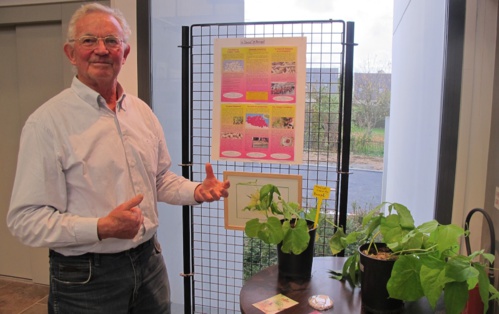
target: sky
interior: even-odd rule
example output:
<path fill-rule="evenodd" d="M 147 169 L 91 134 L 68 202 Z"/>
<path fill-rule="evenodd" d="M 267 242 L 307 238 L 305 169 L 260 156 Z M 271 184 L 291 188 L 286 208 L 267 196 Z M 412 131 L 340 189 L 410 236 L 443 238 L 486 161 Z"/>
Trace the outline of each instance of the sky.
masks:
<path fill-rule="evenodd" d="M 245 0 L 245 22 L 252 22 L 279 21 L 326 20 L 331 19 L 355 22 L 355 41 L 358 45 L 354 51 L 354 67 L 356 71 L 373 72 L 380 70 L 391 72 L 391 53 L 393 22 L 393 0 L 275 0 Z"/>

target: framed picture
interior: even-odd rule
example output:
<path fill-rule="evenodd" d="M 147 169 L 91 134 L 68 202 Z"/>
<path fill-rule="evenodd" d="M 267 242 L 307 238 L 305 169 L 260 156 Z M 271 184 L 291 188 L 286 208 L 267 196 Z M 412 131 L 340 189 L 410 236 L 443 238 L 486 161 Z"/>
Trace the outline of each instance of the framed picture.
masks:
<path fill-rule="evenodd" d="M 259 212 L 243 210 L 251 202 L 251 195 L 257 193 L 262 186 L 266 184 L 273 184 L 278 187 L 283 199 L 289 202 L 295 202 L 301 205 L 302 195 L 302 175 L 296 175 L 277 174 L 263 173 L 238 172 L 225 171 L 223 175 L 225 180 L 230 180 L 231 185 L 229 189 L 229 197 L 224 199 L 225 223 L 225 228 L 235 230 L 244 230 L 246 221 L 255 218 L 263 218 L 266 216 Z"/>

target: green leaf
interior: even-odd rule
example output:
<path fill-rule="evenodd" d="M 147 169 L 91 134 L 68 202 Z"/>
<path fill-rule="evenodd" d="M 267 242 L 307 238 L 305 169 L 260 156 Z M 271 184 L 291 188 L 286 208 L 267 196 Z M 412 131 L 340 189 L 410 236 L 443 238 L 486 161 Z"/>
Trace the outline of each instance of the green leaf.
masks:
<path fill-rule="evenodd" d="M 399 222 L 401 227 L 407 229 L 413 229 L 415 228 L 414 224 L 414 220 L 408 208 L 405 206 L 401 204 L 397 203 L 392 203 L 391 207 L 396 210 L 400 219 Z"/>
<path fill-rule="evenodd" d="M 248 220 L 245 225 L 245 232 L 248 237 L 253 238 L 257 237 L 259 231 L 261 227 L 261 223 L 260 223 L 258 218 L 253 218 L 255 219 Z"/>
<path fill-rule="evenodd" d="M 430 235 L 435 232 L 438 227 L 439 223 L 435 220 L 431 220 L 433 221 L 426 222 L 417 227 L 416 230 L 417 230 L 423 234 L 422 239 L 423 241 L 421 245 L 421 249 L 427 249 L 434 248 L 435 244 L 434 243 L 430 241 Z"/>
<path fill-rule="evenodd" d="M 272 215 L 282 215 L 286 216 L 286 212 L 285 214 L 284 211 L 280 210 L 277 204 L 278 203 L 272 202 L 265 208 L 270 208 L 270 213 L 271 211 Z M 286 218 L 285 216 L 286 219 L 289 219 L 289 213 Z"/>
<path fill-rule="evenodd" d="M 305 217 L 304 218 L 308 220 L 315 221 L 317 210 L 318 209 L 314 208 L 305 213 Z M 322 214 L 320 212 L 319 215 L 319 221 L 317 222 L 320 222 L 322 218 Z"/>
<path fill-rule="evenodd" d="M 452 279 L 457 282 L 465 282 L 471 281 L 474 287 L 478 281 L 478 277 L 479 273 L 478 270 L 471 265 L 469 257 L 460 255 L 453 257 L 448 259 L 446 265 L 446 276 Z"/>
<path fill-rule="evenodd" d="M 372 219 L 374 219 L 377 217 L 379 217 L 380 212 L 385 203 L 382 203 L 375 208 L 368 212 L 364 217 L 362 222 L 362 226 L 364 227 L 372 221 Z"/>
<path fill-rule="evenodd" d="M 423 296 L 423 290 L 420 281 L 420 276 L 421 262 L 418 257 L 410 255 L 402 255 L 395 261 L 390 278 L 387 284 L 387 289 L 390 297 L 397 299 L 408 301 L 415 301 Z"/>
<path fill-rule="evenodd" d="M 357 250 L 356 253 L 352 255 L 352 263 L 347 270 L 348 270 L 348 275 L 349 281 L 352 286 L 359 286 L 360 284 L 360 271 L 359 267 L 360 261 L 360 254 Z"/>
<path fill-rule="evenodd" d="M 283 240 L 284 236 L 283 227 L 280 220 L 275 217 L 269 217 L 267 221 L 262 223 L 260 228 L 258 231 L 257 236 L 263 241 L 268 244 L 278 244 Z"/>
<path fill-rule="evenodd" d="M 289 221 L 285 221 L 283 224 L 284 236 L 281 249 L 284 253 L 292 253 L 297 255 L 305 251 L 308 246 L 310 241 L 310 237 L 309 230 L 307 222 L 303 219 L 298 219 L 294 227 L 290 227 Z"/>
<path fill-rule="evenodd" d="M 473 263 L 474 267 L 478 270 L 479 274 L 478 279 L 478 284 L 480 297 L 484 305 L 484 313 L 486 313 L 488 309 L 489 305 L 488 301 L 489 297 L 489 286 L 490 284 L 488 276 L 485 270 L 484 266 L 478 263 Z"/>
<path fill-rule="evenodd" d="M 381 220 L 380 230 L 383 236 L 384 241 L 391 250 L 395 252 L 402 250 L 402 247 L 400 241 L 408 234 L 410 230 L 402 228 L 400 224 L 400 218 L 398 215 L 392 214 Z"/>
<path fill-rule="evenodd" d="M 360 232 L 351 232 L 345 237 L 345 241 L 346 245 L 355 244 L 353 243 L 358 243 L 359 239 L 362 235 L 362 233 Z"/>
<path fill-rule="evenodd" d="M 427 298 L 432 308 L 435 309 L 437 301 L 438 301 L 447 282 L 448 281 L 445 275 L 445 261 L 435 260 L 431 263 L 426 264 L 423 262 L 420 275 L 421 284 L 424 294 Z M 427 265 L 431 264 L 431 266 Z"/>
<path fill-rule="evenodd" d="M 271 208 L 271 204 L 270 199 L 268 195 L 264 195 L 263 198 L 261 195 L 260 200 L 260 208 L 263 210 L 269 210 L 267 209 Z"/>
<path fill-rule="evenodd" d="M 419 230 L 415 229 L 413 230 L 412 230 L 406 234 L 404 236 L 399 244 L 399 246 L 392 249 L 396 252 L 398 251 L 417 250 L 421 249 L 423 245 L 424 235 Z"/>
<path fill-rule="evenodd" d="M 444 297 L 445 308 L 447 314 L 460 314 L 463 310 L 466 305 L 469 295 L 467 284 L 464 282 L 450 282 L 445 285 L 444 290 L 445 290 Z"/>
<path fill-rule="evenodd" d="M 375 216 L 377 217 L 373 217 L 369 223 L 368 227 L 365 230 L 365 238 L 371 238 L 372 235 L 375 230 L 380 226 L 382 219 L 382 217 L 380 216 Z"/>
<path fill-rule="evenodd" d="M 280 195 L 280 193 L 277 187 L 276 187 L 272 184 L 266 184 L 260 188 L 260 194 L 261 198 L 265 196 L 274 196 L 272 195 L 275 191 L 278 195 Z"/>
<path fill-rule="evenodd" d="M 337 230 L 329 240 L 329 244 L 332 254 L 335 255 L 339 253 L 345 249 L 347 245 L 345 241 L 341 241 L 346 235 L 344 232 L 343 228 L 339 227 Z"/>
<path fill-rule="evenodd" d="M 352 287 L 359 286 L 360 284 L 360 275 L 359 262 L 360 256 L 358 252 L 358 251 L 349 257 L 348 257 L 343 266 L 342 273 L 342 279 L 347 281 L 350 285 Z"/>
<path fill-rule="evenodd" d="M 475 257 L 479 256 L 483 254 L 484 254 L 484 250 L 483 249 L 481 250 L 472 252 L 472 253 L 468 255 L 470 259 L 471 260 L 475 259 Z"/>
<path fill-rule="evenodd" d="M 275 185 L 271 184 L 266 184 L 260 188 L 260 200 L 261 208 L 265 210 L 270 210 L 274 215 L 278 215 L 282 214 L 282 211 L 280 211 L 275 202 L 274 197 L 274 193 L 280 196 L 280 193 L 278 189 Z"/>
<path fill-rule="evenodd" d="M 437 229 L 438 225 L 439 225 L 437 221 L 436 220 L 432 220 L 422 224 L 415 229 L 418 229 L 421 233 L 425 234 L 429 234 Z"/>
<path fill-rule="evenodd" d="M 439 225 L 437 229 L 430 236 L 430 241 L 436 244 L 439 251 L 451 250 L 459 245 L 459 238 L 464 234 L 464 230 L 460 227 L 452 224 L 450 225 Z"/>
<path fill-rule="evenodd" d="M 485 259 L 486 260 L 490 263 L 493 263 L 495 259 L 495 256 L 493 254 L 487 253 L 483 253 L 482 255 Z"/>
<path fill-rule="evenodd" d="M 398 239 L 401 239 L 400 234 L 401 236 L 402 228 L 400 227 L 399 220 L 399 216 L 392 214 L 393 215 L 389 215 L 383 219 L 382 220 L 380 226 L 380 230 L 386 243 L 394 242 L 398 242 Z"/>
<path fill-rule="evenodd" d="M 490 296 L 489 300 L 499 300 L 499 292 L 493 285 L 489 284 L 489 291 L 488 289 Z"/>
<path fill-rule="evenodd" d="M 294 217 L 300 217 L 300 212 L 302 212 L 302 210 L 299 205 L 299 204 L 293 202 L 289 202 L 289 203 L 283 200 L 282 199 L 281 204 L 283 209 L 283 213 L 284 213 L 286 219 L 290 220 Z M 315 219 L 311 219 L 312 221 Z"/>

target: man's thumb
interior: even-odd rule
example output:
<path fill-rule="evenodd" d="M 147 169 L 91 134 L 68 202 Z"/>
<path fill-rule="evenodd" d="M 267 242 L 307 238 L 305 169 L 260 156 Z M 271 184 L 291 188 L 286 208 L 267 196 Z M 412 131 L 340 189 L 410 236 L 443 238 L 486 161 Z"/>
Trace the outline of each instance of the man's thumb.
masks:
<path fill-rule="evenodd" d="M 134 207 L 135 207 L 141 203 L 144 197 L 142 194 L 137 194 L 137 195 L 123 203 L 123 209 L 128 210 Z"/>
<path fill-rule="evenodd" d="M 206 163 L 205 165 L 206 177 L 208 178 L 215 177 L 214 174 L 212 166 L 210 163 Z"/>

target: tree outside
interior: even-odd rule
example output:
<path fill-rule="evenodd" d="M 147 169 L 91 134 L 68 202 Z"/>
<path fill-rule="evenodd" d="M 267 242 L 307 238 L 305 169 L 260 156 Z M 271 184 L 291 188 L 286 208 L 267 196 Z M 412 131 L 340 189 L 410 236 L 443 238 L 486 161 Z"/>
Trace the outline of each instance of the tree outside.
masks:
<path fill-rule="evenodd" d="M 385 69 L 390 67 L 381 65 L 374 60 L 368 60 L 359 72 L 354 73 L 354 81 L 352 105 L 352 122 L 353 128 L 352 133 L 351 150 L 354 154 L 368 156 L 383 157 L 384 153 L 384 137 L 385 119 L 389 114 L 390 110 L 391 88 L 391 73 L 387 73 Z"/>
<path fill-rule="evenodd" d="M 391 74 L 380 71 L 376 73 L 354 73 L 353 113 L 353 121 L 358 128 L 365 130 L 366 134 L 371 135 L 374 128 L 384 128 L 385 117 L 389 115 L 390 101 Z"/>

